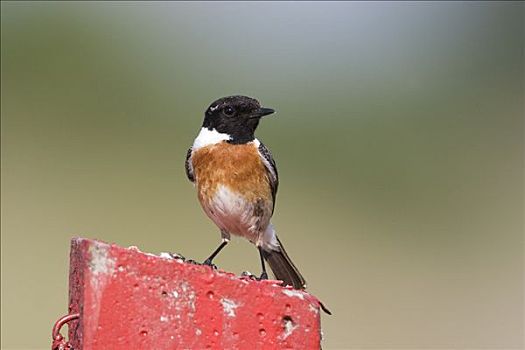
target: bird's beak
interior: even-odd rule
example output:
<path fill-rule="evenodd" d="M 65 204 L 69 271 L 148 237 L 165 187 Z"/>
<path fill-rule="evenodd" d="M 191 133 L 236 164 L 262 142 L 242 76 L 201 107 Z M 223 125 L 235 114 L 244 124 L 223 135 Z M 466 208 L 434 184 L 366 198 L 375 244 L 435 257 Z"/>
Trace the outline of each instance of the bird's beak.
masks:
<path fill-rule="evenodd" d="M 276 111 L 270 108 L 264 108 L 262 107 L 260 108 L 252 114 L 252 118 L 260 118 L 267 115 L 271 114 L 275 112 Z"/>

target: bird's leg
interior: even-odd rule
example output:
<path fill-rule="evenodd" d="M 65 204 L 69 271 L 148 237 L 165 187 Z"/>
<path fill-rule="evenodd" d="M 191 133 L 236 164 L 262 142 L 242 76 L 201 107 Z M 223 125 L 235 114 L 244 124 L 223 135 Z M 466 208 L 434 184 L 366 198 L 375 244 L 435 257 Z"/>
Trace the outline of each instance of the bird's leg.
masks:
<path fill-rule="evenodd" d="M 228 244 L 229 240 L 225 239 L 223 239 L 223 241 L 215 251 L 204 261 L 203 265 L 213 266 L 212 261 L 223 248 Z"/>
<path fill-rule="evenodd" d="M 262 272 L 259 278 L 259 280 L 266 280 L 268 279 L 268 275 L 266 271 L 264 256 L 263 252 L 262 247 L 258 247 L 259 252 L 260 256 L 261 264 L 262 268 Z"/>

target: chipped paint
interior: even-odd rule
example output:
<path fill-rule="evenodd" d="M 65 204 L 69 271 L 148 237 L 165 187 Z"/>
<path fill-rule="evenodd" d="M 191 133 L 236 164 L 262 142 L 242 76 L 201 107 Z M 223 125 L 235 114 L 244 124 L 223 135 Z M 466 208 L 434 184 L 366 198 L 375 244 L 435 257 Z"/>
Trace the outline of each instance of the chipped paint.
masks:
<path fill-rule="evenodd" d="M 195 302 L 196 296 L 194 291 L 192 289 L 188 294 L 188 298 L 190 307 L 192 312 L 194 313 L 196 311 Z M 190 316 L 193 316 L 193 314 L 190 314 Z"/>
<path fill-rule="evenodd" d="M 189 314 L 190 318 L 196 310 L 195 306 L 196 294 L 192 286 L 191 286 L 186 282 L 185 281 L 180 284 L 180 288 L 182 289 L 181 298 L 187 300 L 187 302 L 190 307 L 191 313 Z"/>
<path fill-rule="evenodd" d="M 110 246 L 101 242 L 95 241 L 88 247 L 88 253 L 90 256 L 88 267 L 91 272 L 91 275 L 89 279 L 92 292 L 92 301 L 93 309 L 92 307 L 93 321 L 92 326 L 97 327 L 100 313 L 100 301 L 107 284 L 109 283 L 115 270 L 116 263 L 116 259 L 110 255 L 109 250 L 110 250 Z M 94 331 L 92 328 L 90 331 Z"/>
<path fill-rule="evenodd" d="M 73 299 L 74 310 L 84 310 L 83 326 L 72 325 L 83 334 L 83 340 L 101 345 L 99 338 L 113 343 L 105 348 L 117 350 L 126 342 L 124 349 L 138 348 L 136 342 L 142 342 L 140 348 L 154 348 L 160 341 L 171 344 L 177 344 L 182 348 L 202 349 L 207 346 L 233 350 L 239 343 L 255 348 L 262 342 L 275 347 L 280 345 L 301 349 L 319 348 L 320 338 L 320 311 L 317 299 L 306 292 L 283 288 L 274 280 L 260 281 L 239 277 L 232 273 L 181 262 L 174 263 L 169 253 L 153 255 L 138 252 L 137 248 L 127 249 L 112 245 L 89 247 L 94 243 L 76 245 L 72 254 L 77 267 L 73 270 L 84 279 L 75 276 L 74 281 L 81 281 L 83 289 L 76 289 Z M 124 339 L 120 334 L 128 334 L 130 327 L 137 330 Z M 112 338 L 111 334 L 116 333 L 120 335 Z M 84 303 L 79 307 L 77 300 Z"/>
<path fill-rule="evenodd" d="M 95 293 L 95 298 L 99 298 L 102 291 L 111 276 L 114 272 L 116 263 L 114 258 L 109 255 L 109 246 L 100 242 L 95 241 L 92 245 L 89 246 L 89 250 L 90 258 L 88 266 L 92 273 L 90 280 L 91 285 Z"/>
<path fill-rule="evenodd" d="M 309 304 L 309 308 L 310 312 L 317 313 L 315 314 L 319 313 L 319 308 L 315 307 L 313 304 Z"/>
<path fill-rule="evenodd" d="M 223 308 L 225 314 L 230 317 L 235 317 L 235 310 L 239 305 L 232 300 L 230 299 L 222 298 L 221 301 Z"/>
<path fill-rule="evenodd" d="M 290 319 L 285 318 L 284 321 L 284 331 L 282 335 L 282 339 L 284 340 L 285 339 L 292 334 L 294 330 L 298 328 L 298 326 L 293 324 L 293 321 Z"/>
<path fill-rule="evenodd" d="M 301 292 L 297 290 L 289 289 L 284 289 L 282 292 L 288 296 L 292 297 L 296 297 L 302 300 L 304 300 L 304 294 Z"/>
<path fill-rule="evenodd" d="M 159 255 L 159 257 L 165 259 L 174 260 L 171 254 L 166 252 L 161 252 Z"/>
<path fill-rule="evenodd" d="M 110 257 L 108 253 L 109 246 L 98 242 L 96 242 L 88 248 L 91 255 L 91 259 L 89 263 L 89 266 L 94 275 L 104 274 L 105 275 L 109 275 L 113 273 L 115 266 L 115 259 Z"/>

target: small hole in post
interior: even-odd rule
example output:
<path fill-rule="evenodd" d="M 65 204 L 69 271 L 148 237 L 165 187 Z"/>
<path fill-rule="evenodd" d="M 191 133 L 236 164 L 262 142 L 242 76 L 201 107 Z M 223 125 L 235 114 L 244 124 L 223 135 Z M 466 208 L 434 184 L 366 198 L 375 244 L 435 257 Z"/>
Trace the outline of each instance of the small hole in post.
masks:
<path fill-rule="evenodd" d="M 292 317 L 288 315 L 287 315 L 283 317 L 283 331 L 284 331 L 283 335 L 285 338 L 289 336 L 293 332 L 296 327 L 294 324 Z"/>
<path fill-rule="evenodd" d="M 283 322 L 285 323 L 289 322 L 293 323 L 293 318 L 291 316 L 287 315 L 283 317 Z"/>

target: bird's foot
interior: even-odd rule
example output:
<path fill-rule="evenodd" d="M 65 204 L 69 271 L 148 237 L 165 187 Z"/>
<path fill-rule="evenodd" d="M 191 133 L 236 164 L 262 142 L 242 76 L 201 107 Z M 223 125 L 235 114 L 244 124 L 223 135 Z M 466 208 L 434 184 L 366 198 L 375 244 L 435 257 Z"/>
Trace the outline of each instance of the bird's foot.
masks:
<path fill-rule="evenodd" d="M 257 280 L 261 281 L 262 280 L 268 280 L 268 276 L 266 272 L 263 272 Z"/>
<path fill-rule="evenodd" d="M 182 255 L 177 253 L 168 252 L 166 253 L 161 253 L 161 256 L 167 255 L 165 256 L 168 257 L 172 259 L 180 260 L 187 263 L 195 265 L 204 265 L 209 266 L 214 269 L 218 269 L 216 265 L 212 263 L 212 260 L 208 259 L 207 259 L 202 263 L 200 263 L 192 259 L 187 259 L 183 256 Z"/>
<path fill-rule="evenodd" d="M 213 269 L 217 269 L 217 266 L 211 262 L 213 261 L 209 259 L 206 259 L 203 264 L 204 265 L 209 266 Z"/>

